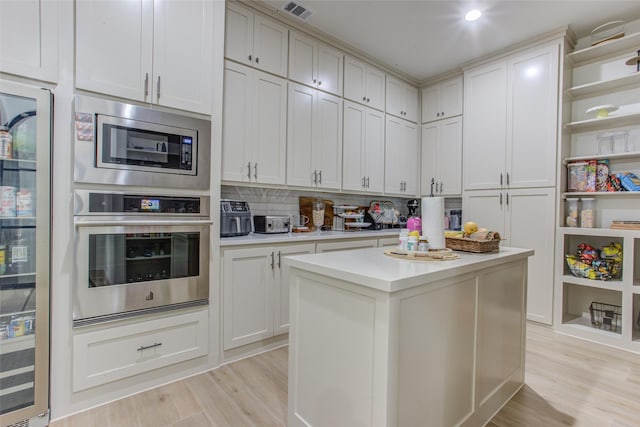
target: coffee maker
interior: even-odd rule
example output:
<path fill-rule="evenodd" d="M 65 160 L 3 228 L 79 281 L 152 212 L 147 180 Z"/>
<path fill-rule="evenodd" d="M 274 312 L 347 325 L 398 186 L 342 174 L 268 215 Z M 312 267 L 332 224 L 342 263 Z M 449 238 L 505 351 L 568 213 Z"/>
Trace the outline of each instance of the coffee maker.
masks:
<path fill-rule="evenodd" d="M 420 203 L 418 199 L 412 199 L 407 202 L 408 213 L 407 228 L 411 231 L 415 231 L 422 232 L 422 228 L 421 219 L 416 213 L 419 207 Z"/>

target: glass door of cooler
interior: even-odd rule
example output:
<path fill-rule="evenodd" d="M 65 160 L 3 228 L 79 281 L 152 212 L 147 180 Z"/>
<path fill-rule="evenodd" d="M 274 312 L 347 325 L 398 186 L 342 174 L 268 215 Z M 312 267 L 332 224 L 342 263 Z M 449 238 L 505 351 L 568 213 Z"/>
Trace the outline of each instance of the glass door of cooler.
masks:
<path fill-rule="evenodd" d="M 49 348 L 49 270 L 50 248 L 50 163 L 52 94 L 47 90 L 0 80 L 0 427 L 16 424 L 48 412 Z"/>

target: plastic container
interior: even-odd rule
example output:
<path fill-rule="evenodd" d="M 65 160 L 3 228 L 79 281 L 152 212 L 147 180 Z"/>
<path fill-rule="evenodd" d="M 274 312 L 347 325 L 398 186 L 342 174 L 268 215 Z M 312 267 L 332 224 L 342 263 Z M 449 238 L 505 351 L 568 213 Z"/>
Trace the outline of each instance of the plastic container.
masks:
<path fill-rule="evenodd" d="M 407 250 L 408 240 L 408 236 L 409 230 L 405 228 L 400 230 L 399 239 L 399 243 L 398 248 L 402 250 Z"/>
<path fill-rule="evenodd" d="M 593 228 L 595 225 L 595 198 L 581 198 L 580 221 L 580 227 L 587 228 Z"/>
<path fill-rule="evenodd" d="M 598 150 L 599 154 L 624 153 L 629 151 L 628 147 L 629 131 L 622 131 L 608 132 L 597 135 L 598 143 Z"/>
<path fill-rule="evenodd" d="M 578 208 L 579 198 L 566 198 L 566 211 L 565 209 L 566 216 L 565 225 L 568 227 L 578 227 Z"/>
<path fill-rule="evenodd" d="M 596 192 L 596 160 L 587 161 L 575 162 L 567 164 L 568 174 L 568 192 Z"/>
<path fill-rule="evenodd" d="M 412 251 L 417 251 L 418 249 L 418 238 L 415 236 L 409 236 L 408 239 L 407 246 L 407 250 Z"/>

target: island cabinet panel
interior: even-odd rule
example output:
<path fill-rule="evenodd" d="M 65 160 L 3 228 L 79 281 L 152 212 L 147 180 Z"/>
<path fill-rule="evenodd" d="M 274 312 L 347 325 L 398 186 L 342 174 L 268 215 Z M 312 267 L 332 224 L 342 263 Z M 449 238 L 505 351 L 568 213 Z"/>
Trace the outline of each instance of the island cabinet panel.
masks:
<path fill-rule="evenodd" d="M 468 385 L 473 383 L 474 363 L 474 335 L 476 292 L 476 278 L 472 276 L 456 280 L 448 286 L 434 290 L 417 294 L 412 292 L 400 298 L 396 305 L 399 315 L 398 328 L 391 333 L 398 336 L 398 349 L 413 347 L 411 351 L 398 351 L 398 401 L 397 426 L 413 426 L 424 425 L 424 420 L 429 419 L 432 426 L 456 426 L 473 412 L 473 389 Z M 443 325 L 447 325 L 455 330 L 455 334 L 443 333 Z M 451 309 L 455 305 L 459 309 Z"/>
<path fill-rule="evenodd" d="M 524 331 L 522 323 L 521 309 L 524 305 L 525 286 L 517 286 L 513 285 L 526 278 L 526 271 L 525 264 L 516 264 L 485 274 L 479 287 L 478 300 L 478 325 L 476 398 L 479 405 L 483 404 L 502 383 L 523 367 L 524 339 Z"/>
<path fill-rule="evenodd" d="M 527 258 L 534 251 L 502 247 L 496 254 L 460 254 L 460 259 L 435 263 L 393 259 L 385 256 L 381 248 L 288 257 L 284 263 L 290 268 L 289 398 L 288 426 L 386 426 L 461 426 L 468 427 L 485 425 L 524 383 Z"/>

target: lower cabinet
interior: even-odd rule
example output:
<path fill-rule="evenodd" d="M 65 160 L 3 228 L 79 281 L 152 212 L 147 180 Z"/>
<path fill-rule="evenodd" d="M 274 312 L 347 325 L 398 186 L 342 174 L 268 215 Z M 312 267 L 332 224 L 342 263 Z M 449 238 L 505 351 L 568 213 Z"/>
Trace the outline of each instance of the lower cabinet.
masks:
<path fill-rule="evenodd" d="M 196 311 L 169 315 L 161 318 L 85 332 L 76 333 L 73 338 L 73 391 L 76 392 L 149 371 L 203 356 L 208 355 L 208 308 Z"/>
<path fill-rule="evenodd" d="M 222 253 L 223 283 L 223 349 L 227 350 L 268 338 L 288 331 L 289 295 L 287 272 L 282 268 L 282 256 L 315 253 L 315 244 L 309 243 L 262 247 L 252 247 L 233 249 L 224 249 Z"/>
<path fill-rule="evenodd" d="M 503 240 L 500 245 L 505 246 L 534 249 L 536 254 L 529 258 L 528 271 L 527 319 L 547 324 L 552 324 L 555 230 L 555 188 L 532 188 L 530 189 L 515 189 L 466 191 L 463 195 L 463 211 L 465 216 L 462 222 L 473 221 L 480 226 L 499 232 Z"/>
<path fill-rule="evenodd" d="M 326 242 L 318 243 L 316 251 L 318 253 L 336 251 L 355 249 L 370 248 L 377 247 L 378 243 L 378 239 L 367 239 L 365 240 L 354 240 L 342 241 Z"/>

